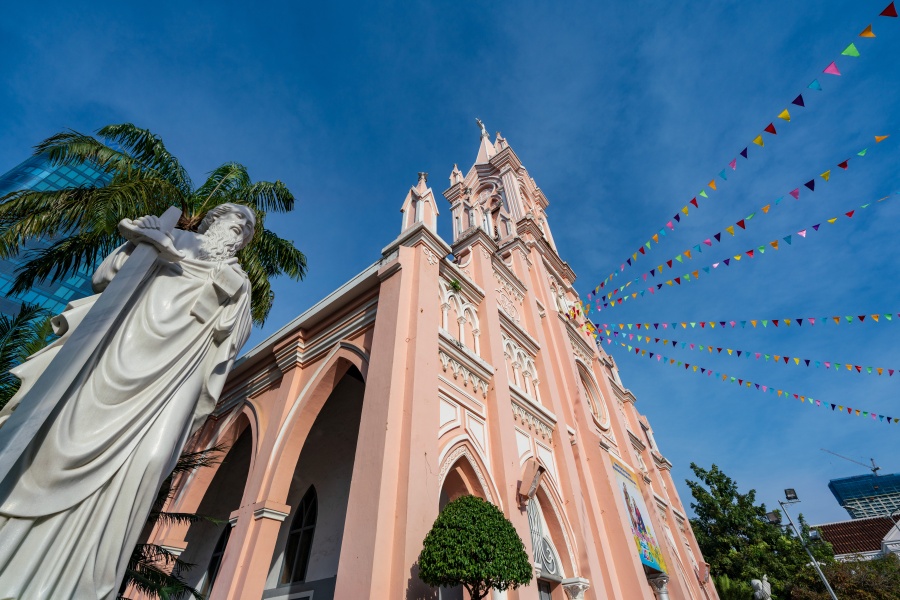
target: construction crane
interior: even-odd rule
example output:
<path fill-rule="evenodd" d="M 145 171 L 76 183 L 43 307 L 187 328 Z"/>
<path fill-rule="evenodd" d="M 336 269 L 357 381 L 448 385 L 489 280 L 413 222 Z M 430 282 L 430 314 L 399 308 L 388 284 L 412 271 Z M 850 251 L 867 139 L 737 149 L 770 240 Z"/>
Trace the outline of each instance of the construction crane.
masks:
<path fill-rule="evenodd" d="M 871 466 L 865 464 L 855 460 L 826 449 L 820 448 L 821 451 L 828 453 L 848 461 L 859 465 L 871 470 L 874 476 L 877 476 L 880 469 L 876 464 L 873 458 L 870 458 Z"/>

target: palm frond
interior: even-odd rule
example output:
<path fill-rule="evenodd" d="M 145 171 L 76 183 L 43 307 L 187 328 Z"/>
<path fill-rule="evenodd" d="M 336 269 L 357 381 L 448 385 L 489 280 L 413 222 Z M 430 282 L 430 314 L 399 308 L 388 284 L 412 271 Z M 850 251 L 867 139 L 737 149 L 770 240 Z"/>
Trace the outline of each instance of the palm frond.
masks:
<path fill-rule="evenodd" d="M 147 168 L 128 155 L 110 147 L 93 137 L 73 130 L 66 130 L 48 138 L 37 145 L 34 154 L 47 156 L 53 165 L 76 165 L 84 163 L 90 164 L 108 173 L 142 169 Z"/>
<path fill-rule="evenodd" d="M 179 188 L 185 196 L 189 195 L 193 187 L 190 177 L 177 158 L 168 151 L 159 136 L 154 134 L 149 129 L 142 129 L 130 123 L 108 125 L 97 131 L 98 135 L 121 146 L 137 161 L 148 168 L 158 173 L 172 184 Z"/>
<path fill-rule="evenodd" d="M 148 516 L 147 523 L 150 524 L 162 523 L 168 525 L 191 525 L 196 523 L 207 522 L 219 525 L 225 522 L 220 519 L 192 513 L 180 513 L 164 511 L 153 511 Z"/>
<path fill-rule="evenodd" d="M 24 254 L 27 261 L 18 268 L 10 293 L 14 294 L 26 291 L 39 282 L 46 281 L 56 281 L 70 274 L 93 267 L 97 262 L 99 257 L 108 255 L 124 241 L 117 233 L 107 233 L 83 232 L 59 239 L 48 247 L 29 250 Z"/>
<path fill-rule="evenodd" d="M 0 409 L 4 406 L 20 387 L 20 380 L 8 371 L 20 364 L 32 353 L 47 343 L 47 338 L 44 334 L 49 325 L 50 312 L 38 305 L 23 303 L 17 315 L 11 318 L 5 315 L 0 315 Z"/>
<path fill-rule="evenodd" d="M 268 276 L 253 242 L 238 253 L 239 262 L 247 275 L 251 286 L 251 314 L 254 324 L 262 327 L 274 302 L 274 293 Z"/>
<path fill-rule="evenodd" d="M 290 212 L 294 207 L 295 198 L 287 187 L 280 181 L 271 182 L 260 181 L 242 189 L 237 193 L 236 197 L 239 203 L 245 204 L 263 212 Z"/>
<path fill-rule="evenodd" d="M 221 203 L 233 201 L 233 196 L 241 190 L 251 186 L 252 182 L 245 166 L 234 162 L 229 162 L 220 166 L 210 173 L 208 178 L 201 187 L 196 190 L 194 195 L 197 202 L 194 215 L 202 217 L 208 210 Z"/>
<path fill-rule="evenodd" d="M 292 241 L 286 240 L 261 226 L 258 233 L 254 238 L 252 245 L 259 260 L 268 277 L 275 277 L 281 275 L 286 275 L 295 280 L 301 280 L 305 277 L 307 269 L 307 263 L 305 255 L 293 245 Z"/>

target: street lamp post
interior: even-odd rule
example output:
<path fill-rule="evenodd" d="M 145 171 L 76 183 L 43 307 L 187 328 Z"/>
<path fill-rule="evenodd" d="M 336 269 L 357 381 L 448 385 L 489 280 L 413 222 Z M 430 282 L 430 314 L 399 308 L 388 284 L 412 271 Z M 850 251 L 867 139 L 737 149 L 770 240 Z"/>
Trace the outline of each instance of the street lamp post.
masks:
<path fill-rule="evenodd" d="M 801 532 L 794 523 L 786 508 L 787 504 L 792 504 L 800 502 L 794 489 L 785 489 L 785 501 L 778 500 L 778 502 L 788 519 L 791 526 L 797 534 L 802 546 L 807 553 L 814 567 L 827 590 L 832 600 L 839 600 L 826 578 L 818 562 L 813 555 L 807 545 Z M 770 522 L 773 521 L 772 517 L 769 517 Z"/>

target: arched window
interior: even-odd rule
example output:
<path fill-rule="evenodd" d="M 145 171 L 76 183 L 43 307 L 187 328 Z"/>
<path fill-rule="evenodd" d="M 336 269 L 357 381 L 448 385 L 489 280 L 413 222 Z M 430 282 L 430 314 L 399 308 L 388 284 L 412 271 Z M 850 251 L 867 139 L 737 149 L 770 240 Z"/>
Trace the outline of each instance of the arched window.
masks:
<path fill-rule="evenodd" d="M 291 583 L 305 580 L 314 535 L 317 516 L 317 495 L 314 487 L 310 486 L 303 498 L 292 521 L 285 552 L 285 559 L 281 583 Z"/>
<path fill-rule="evenodd" d="M 232 530 L 232 526 L 229 522 L 225 527 L 214 547 L 209 564 L 207 568 L 202 587 L 200 591 L 207 597 L 211 591 L 221 565 L 225 551 Z"/>

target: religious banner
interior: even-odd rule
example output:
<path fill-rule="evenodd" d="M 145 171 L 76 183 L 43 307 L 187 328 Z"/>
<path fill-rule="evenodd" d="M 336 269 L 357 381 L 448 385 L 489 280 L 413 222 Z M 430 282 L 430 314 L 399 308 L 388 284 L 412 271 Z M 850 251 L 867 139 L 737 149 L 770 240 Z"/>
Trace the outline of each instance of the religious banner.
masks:
<path fill-rule="evenodd" d="M 650 514 L 647 508 L 637 482 L 637 479 L 631 468 L 618 461 L 610 456 L 616 479 L 617 488 L 621 491 L 622 497 L 629 519 L 637 553 L 642 564 L 661 573 L 666 571 L 664 559 L 650 520 Z"/>

